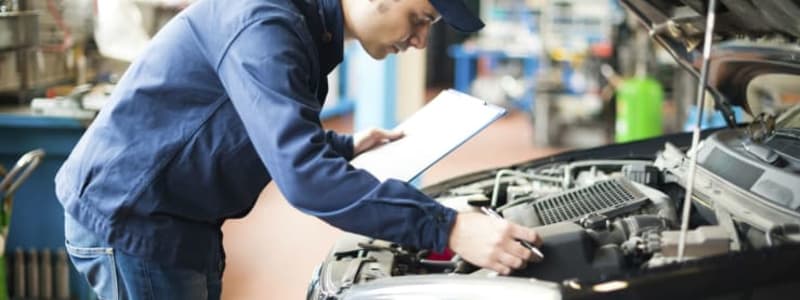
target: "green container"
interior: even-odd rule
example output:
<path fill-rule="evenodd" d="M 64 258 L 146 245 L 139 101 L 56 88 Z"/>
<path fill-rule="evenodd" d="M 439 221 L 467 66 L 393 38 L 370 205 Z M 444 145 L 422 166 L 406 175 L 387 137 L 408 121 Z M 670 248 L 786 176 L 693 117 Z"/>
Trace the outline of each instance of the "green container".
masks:
<path fill-rule="evenodd" d="M 663 94 L 663 88 L 659 82 L 651 78 L 633 78 L 622 81 L 617 90 L 617 108 L 615 126 L 615 142 L 628 142 L 658 136 L 662 134 Z"/>

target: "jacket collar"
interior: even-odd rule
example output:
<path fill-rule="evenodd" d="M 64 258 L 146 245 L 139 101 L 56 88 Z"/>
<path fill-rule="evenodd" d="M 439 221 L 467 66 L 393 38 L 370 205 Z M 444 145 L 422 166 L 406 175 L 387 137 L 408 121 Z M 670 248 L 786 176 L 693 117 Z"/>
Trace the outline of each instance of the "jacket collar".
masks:
<path fill-rule="evenodd" d="M 322 31 L 320 41 L 321 43 L 319 52 L 322 70 L 324 74 L 328 73 L 343 60 L 344 34 L 344 22 L 341 4 L 341 0 L 316 0 L 318 3 L 318 12 L 322 26 Z"/>

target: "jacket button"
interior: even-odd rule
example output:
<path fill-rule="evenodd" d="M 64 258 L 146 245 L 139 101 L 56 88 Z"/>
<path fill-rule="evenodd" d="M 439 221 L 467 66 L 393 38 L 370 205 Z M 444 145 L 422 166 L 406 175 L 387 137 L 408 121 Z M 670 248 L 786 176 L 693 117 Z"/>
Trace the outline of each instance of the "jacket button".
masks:
<path fill-rule="evenodd" d="M 324 32 L 321 37 L 323 43 L 327 43 L 331 42 L 332 38 L 332 37 L 331 33 L 327 32 Z"/>

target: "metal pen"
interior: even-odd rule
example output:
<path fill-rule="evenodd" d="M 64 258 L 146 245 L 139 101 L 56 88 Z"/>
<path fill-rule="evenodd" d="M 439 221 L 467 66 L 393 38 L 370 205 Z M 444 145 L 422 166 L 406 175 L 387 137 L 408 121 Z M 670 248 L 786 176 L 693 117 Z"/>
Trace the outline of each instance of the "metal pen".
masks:
<path fill-rule="evenodd" d="M 544 257 L 543 253 L 537 248 L 531 244 L 527 241 L 518 239 L 515 239 L 519 242 L 525 247 L 535 254 L 541 259 L 545 258 Z M 488 208 L 489 207 L 482 206 L 481 209 L 482 212 L 491 217 L 498 219 L 503 219 L 503 217 L 502 217 L 494 211 Z"/>

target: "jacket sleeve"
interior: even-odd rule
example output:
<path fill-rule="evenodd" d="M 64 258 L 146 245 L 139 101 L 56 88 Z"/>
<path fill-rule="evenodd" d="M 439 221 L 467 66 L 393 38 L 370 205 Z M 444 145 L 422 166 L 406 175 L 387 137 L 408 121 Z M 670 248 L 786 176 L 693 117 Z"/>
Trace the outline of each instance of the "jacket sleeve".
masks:
<path fill-rule="evenodd" d="M 348 161 L 352 160 L 354 157 L 354 140 L 352 135 L 346 134 L 339 134 L 331 130 L 326 132 L 326 140 L 333 150 L 343 157 Z"/>
<path fill-rule="evenodd" d="M 274 20 L 256 23 L 244 29 L 230 45 L 216 68 L 233 104 L 239 114 L 255 148 L 270 174 L 288 201 L 298 209 L 343 230 L 420 248 L 444 250 L 457 212 L 443 206 L 407 183 L 396 180 L 379 181 L 366 171 L 352 167 L 342 146 L 343 138 L 326 136 L 319 119 L 320 105 L 310 87 L 317 71 L 309 50 L 311 42 L 305 29 L 289 21 L 279 22 Z"/>

